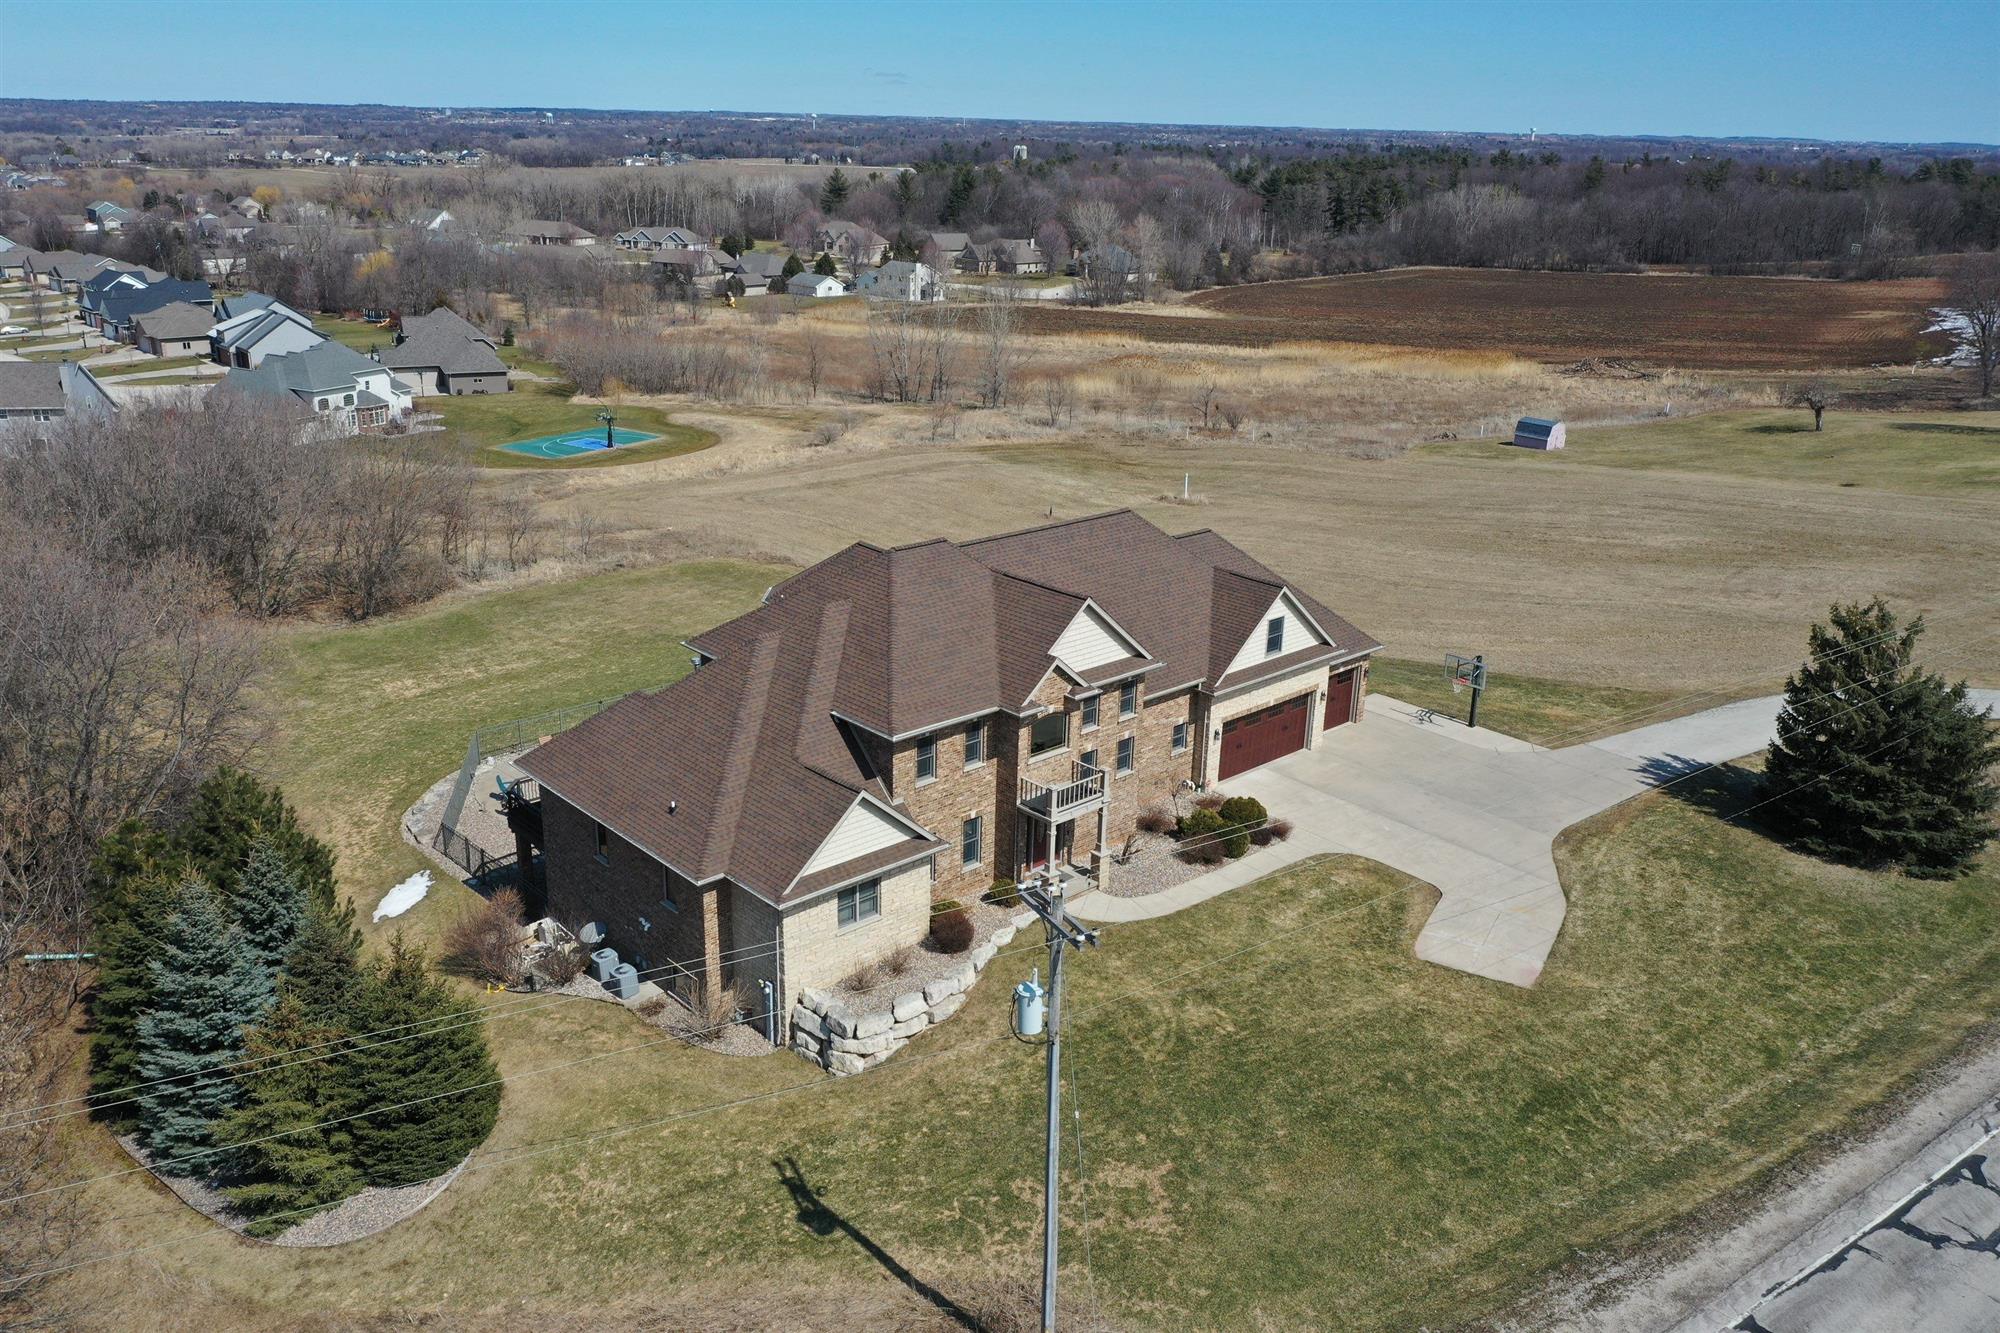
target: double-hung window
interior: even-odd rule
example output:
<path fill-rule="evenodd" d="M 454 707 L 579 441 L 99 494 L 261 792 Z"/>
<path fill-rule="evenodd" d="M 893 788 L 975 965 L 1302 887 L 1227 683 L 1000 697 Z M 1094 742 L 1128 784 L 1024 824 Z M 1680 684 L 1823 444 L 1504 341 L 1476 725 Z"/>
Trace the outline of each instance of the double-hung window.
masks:
<path fill-rule="evenodd" d="M 1119 714 L 1121 718 L 1130 718 L 1136 715 L 1138 708 L 1138 682 L 1132 681 L 1124 684 L 1120 689 L 1119 704 Z"/>
<path fill-rule="evenodd" d="M 1093 730 L 1099 725 L 1099 709 L 1100 701 L 1099 696 L 1091 695 L 1081 700 L 1081 728 L 1086 731 Z"/>
<path fill-rule="evenodd" d="M 1175 723 L 1172 732 L 1172 753 L 1177 754 L 1185 753 L 1188 747 L 1188 723 L 1184 721 Z"/>
<path fill-rule="evenodd" d="M 965 767 L 972 768 L 985 762 L 985 723 L 976 721 L 967 728 L 964 739 L 964 757 Z"/>
<path fill-rule="evenodd" d="M 847 929 L 880 916 L 880 879 L 872 879 L 838 891 L 837 900 L 837 928 Z"/>
<path fill-rule="evenodd" d="M 595 853 L 596 859 L 601 863 L 608 863 L 610 843 L 610 837 L 608 829 L 601 823 L 594 823 Z"/>
<path fill-rule="evenodd" d="M 1119 740 L 1117 750 L 1117 772 L 1122 775 L 1131 773 L 1134 768 L 1135 746 L 1135 737 L 1125 736 Z"/>
<path fill-rule="evenodd" d="M 915 756 L 915 768 L 916 780 L 920 783 L 927 782 L 935 779 L 937 775 L 937 746 L 935 738 L 927 737 L 917 741 Z"/>
<path fill-rule="evenodd" d="M 961 846 L 961 864 L 965 867 L 977 866 L 983 859 L 983 817 L 975 816 L 965 820 L 962 825 Z"/>
<path fill-rule="evenodd" d="M 1081 753 L 1079 757 L 1079 763 L 1086 768 L 1097 768 L 1098 750 L 1092 749 Z"/>
<path fill-rule="evenodd" d="M 1278 655 L 1283 648 L 1285 620 L 1282 615 L 1270 619 L 1267 624 L 1265 650 L 1267 656 Z"/>

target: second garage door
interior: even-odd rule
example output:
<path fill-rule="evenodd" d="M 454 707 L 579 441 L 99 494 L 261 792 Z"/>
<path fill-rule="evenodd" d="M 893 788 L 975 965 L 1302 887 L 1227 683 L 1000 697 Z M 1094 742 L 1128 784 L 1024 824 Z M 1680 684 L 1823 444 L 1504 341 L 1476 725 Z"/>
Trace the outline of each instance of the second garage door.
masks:
<path fill-rule="evenodd" d="M 1312 695 L 1306 694 L 1223 723 L 1218 773 L 1219 779 L 1226 779 L 1305 747 Z"/>

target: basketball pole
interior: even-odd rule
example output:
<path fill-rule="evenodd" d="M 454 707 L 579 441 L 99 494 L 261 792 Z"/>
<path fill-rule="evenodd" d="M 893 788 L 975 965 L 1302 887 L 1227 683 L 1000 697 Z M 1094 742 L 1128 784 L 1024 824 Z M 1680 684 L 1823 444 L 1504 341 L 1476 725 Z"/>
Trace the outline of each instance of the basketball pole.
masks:
<path fill-rule="evenodd" d="M 1477 722 L 1480 700 L 1483 693 L 1483 654 L 1477 654 L 1474 659 L 1474 669 L 1468 719 L 1468 729 L 1477 729 Z"/>

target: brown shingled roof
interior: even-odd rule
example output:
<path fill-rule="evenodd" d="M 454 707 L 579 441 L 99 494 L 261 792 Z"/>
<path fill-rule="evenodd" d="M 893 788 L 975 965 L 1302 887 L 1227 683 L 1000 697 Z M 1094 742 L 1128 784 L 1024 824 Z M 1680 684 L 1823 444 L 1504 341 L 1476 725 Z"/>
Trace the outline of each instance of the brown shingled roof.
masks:
<path fill-rule="evenodd" d="M 555 793 L 697 882 L 725 876 L 772 902 L 784 903 L 855 872 L 858 862 L 802 877 L 802 869 L 861 793 L 886 801 L 888 794 L 863 757 L 859 730 L 897 739 L 994 711 L 1017 712 L 1053 665 L 1052 646 L 1088 600 L 1151 655 L 1106 664 L 1081 676 L 1095 682 L 1143 669 L 1154 693 L 1194 685 L 1229 688 L 1285 668 L 1372 651 L 1381 645 L 1295 587 L 1293 595 L 1332 640 L 1221 678 L 1285 583 L 1212 531 L 1173 537 L 1128 510 L 962 543 L 935 540 L 889 549 L 859 542 L 772 588 L 761 607 L 688 641 L 708 662 L 687 678 L 656 693 L 633 695 L 524 756 L 521 766 Z M 928 854 L 936 840 L 914 828 L 910 840 L 869 860 Z"/>

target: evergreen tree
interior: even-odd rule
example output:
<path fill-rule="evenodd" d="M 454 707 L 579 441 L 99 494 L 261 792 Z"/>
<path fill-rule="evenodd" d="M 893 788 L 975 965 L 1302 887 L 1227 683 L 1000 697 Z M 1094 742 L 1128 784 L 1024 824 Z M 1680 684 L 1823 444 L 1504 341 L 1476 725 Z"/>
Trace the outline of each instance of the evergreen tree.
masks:
<path fill-rule="evenodd" d="M 794 276 L 804 271 L 805 265 L 795 252 L 786 258 L 781 270 L 781 277 L 787 281 Z"/>
<path fill-rule="evenodd" d="M 1582 176 L 1582 188 L 1585 193 L 1593 193 L 1602 188 L 1606 173 L 1606 167 L 1602 156 L 1593 155 L 1588 161 Z"/>
<path fill-rule="evenodd" d="M 499 1098 L 497 1077 L 474 1006 L 457 998 L 430 969 L 422 949 L 406 945 L 399 932 L 392 940 L 388 961 L 369 970 L 362 985 L 355 1026 L 361 1032 L 396 1028 L 410 1038 L 355 1051 L 351 1058 L 350 1102 L 362 1115 L 350 1122 L 356 1164 L 370 1185 L 401 1185 L 432 1178 L 452 1168 L 486 1137 L 494 1124 Z"/>
<path fill-rule="evenodd" d="M 92 1095 L 99 1104 L 98 1113 L 116 1126 L 129 1128 L 136 1122 L 137 1110 L 129 1089 L 143 1080 L 139 1070 L 138 1020 L 153 1004 L 153 982 L 150 966 L 172 905 L 174 882 L 162 876 L 134 876 L 120 883 L 122 908 L 95 931 L 93 944 L 98 971 L 90 999 L 90 1055 Z"/>
<path fill-rule="evenodd" d="M 734 259 L 741 254 L 742 248 L 735 235 L 724 235 L 719 239 L 718 248 Z"/>
<path fill-rule="evenodd" d="M 1970 706 L 1963 681 L 1953 686 L 1912 666 L 1915 645 L 1924 628 L 1921 616 L 1899 630 L 1897 618 L 1879 598 L 1868 605 L 1833 606 L 1829 625 L 1813 625 L 1807 663 L 1790 678 L 1764 775 L 1771 822 L 1809 853 L 1864 866 L 1899 868 L 1917 876 L 1942 877 L 1962 872 L 1994 834 L 1991 817 L 2000 796 L 1989 772 L 2000 756 L 1988 716 Z"/>
<path fill-rule="evenodd" d="M 338 914 L 316 909 L 308 913 L 299 930 L 286 963 L 281 995 L 298 1003 L 307 1022 L 319 1026 L 345 1026 L 353 1016 L 361 981 L 360 934 L 353 924 L 351 906 Z"/>
<path fill-rule="evenodd" d="M 819 201 L 821 212 L 830 215 L 837 215 L 848 199 L 851 189 L 850 183 L 842 170 L 836 167 L 824 182 Z"/>
<path fill-rule="evenodd" d="M 316 1024 L 296 996 L 289 992 L 280 999 L 263 1025 L 246 1033 L 246 1056 L 257 1061 L 239 1081 L 241 1104 L 214 1127 L 218 1143 L 233 1148 L 233 1167 L 248 1183 L 229 1189 L 230 1198 L 241 1211 L 266 1220 L 251 1223 L 251 1235 L 270 1236 L 301 1219 L 302 1211 L 337 1203 L 361 1189 L 364 1182 L 352 1162 L 351 1121 L 327 1125 L 350 1114 L 344 1056 L 326 1057 L 324 1047 L 344 1035 L 341 1028 Z"/>
<path fill-rule="evenodd" d="M 813 273 L 824 276 L 837 276 L 837 263 L 829 253 L 822 252 L 816 260 L 813 266 Z"/>
<path fill-rule="evenodd" d="M 157 1161 L 179 1158 L 213 1147 L 212 1122 L 235 1105 L 238 1087 L 223 1071 L 243 1054 L 243 1030 L 260 1019 L 269 996 L 259 969 L 244 949 L 239 932 L 230 923 L 212 887 L 190 876 L 175 887 L 155 955 L 148 964 L 152 992 L 149 1006 L 137 1021 L 137 1073 L 149 1085 L 137 1094 L 141 1139 Z M 173 1174 L 201 1174 L 218 1162 L 205 1159 L 164 1167 Z"/>
<path fill-rule="evenodd" d="M 332 851 L 301 828 L 295 812 L 276 785 L 267 785 L 239 770 L 224 768 L 205 781 L 171 835 L 175 849 L 186 856 L 195 870 L 227 898 L 232 898 L 252 843 L 260 834 L 270 839 L 296 874 L 299 886 L 311 901 L 330 907 L 337 902 Z"/>
<path fill-rule="evenodd" d="M 249 954 L 267 977 L 267 988 L 272 994 L 303 922 L 304 905 L 297 878 L 270 837 L 259 835 L 251 844 L 232 905 L 234 918 Z"/>

